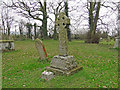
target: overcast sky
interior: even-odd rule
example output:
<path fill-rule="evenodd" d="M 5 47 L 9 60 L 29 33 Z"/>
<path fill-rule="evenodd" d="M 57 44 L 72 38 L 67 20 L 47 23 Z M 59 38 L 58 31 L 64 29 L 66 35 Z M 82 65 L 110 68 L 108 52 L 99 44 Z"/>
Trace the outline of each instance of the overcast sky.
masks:
<path fill-rule="evenodd" d="M 77 6 L 77 10 L 75 10 L 71 12 L 69 12 L 69 14 L 71 21 L 71 26 L 72 32 L 75 32 L 78 30 L 83 30 L 80 28 L 87 28 L 89 27 L 84 25 L 88 24 L 88 20 L 84 20 L 84 18 L 80 18 L 80 15 L 83 14 L 85 15 L 84 16 L 88 17 L 88 14 L 84 14 L 84 11 L 86 11 L 86 10 L 82 8 L 84 2 L 85 3 L 88 1 L 86 0 L 69 0 L 68 6 L 69 4 L 69 10 L 73 9 L 70 7 L 76 8 Z M 110 30 L 111 33 L 112 31 L 116 27 L 117 17 L 117 11 L 112 11 L 108 8 L 106 8 L 102 7 L 100 10 L 100 16 L 102 16 L 106 14 L 106 12 L 109 16 L 107 18 L 107 16 L 103 18 L 102 18 L 105 23 L 109 24 Z M 14 16 L 15 20 L 18 21 L 21 19 L 23 19 L 25 21 L 29 20 L 27 19 L 25 19 L 26 18 L 20 16 L 12 10 L 10 13 L 10 15 Z M 117 3 L 119 0 L 101 0 L 103 2 L 105 1 L 109 2 L 105 4 L 108 4 L 113 1 Z M 31 24 L 32 23 L 36 22 L 37 24 L 41 25 L 41 22 L 36 20 L 30 19 Z M 50 2 L 55 2 L 53 3 L 60 1 L 58 0 L 47 0 L 48 4 Z M 48 19 L 48 20 L 48 26 L 52 25 L 52 26 L 55 24 L 51 23 L 50 19 Z M 13 27 L 16 27 L 14 26 L 18 24 L 16 23 L 15 22 L 13 26 L 12 24 L 12 28 L 11 31 L 13 31 L 16 29 Z M 48 13 L 49 17 L 51 17 L 53 20 L 54 22 L 54 15 Z M 9 0 L 3 0 L 4 2 L 8 3 L 11 1 Z M 31 1 L 36 1 L 34 0 L 28 0 Z M 1 3 L 3 1 L 0 1 L 0 5 Z M 1 10 L 0 8 L 0 12 L 1 14 Z M 113 6 L 112 6 L 113 8 L 115 7 Z M 101 26 L 100 26 L 101 28 L 103 27 Z M 25 1 L 27 0 L 23 0 Z M 40 0 L 42 1 L 44 0 Z M 76 27 L 77 29 L 76 31 Z M 48 8 L 48 5 L 47 6 Z M 18 27 L 17 28 L 18 30 Z"/>

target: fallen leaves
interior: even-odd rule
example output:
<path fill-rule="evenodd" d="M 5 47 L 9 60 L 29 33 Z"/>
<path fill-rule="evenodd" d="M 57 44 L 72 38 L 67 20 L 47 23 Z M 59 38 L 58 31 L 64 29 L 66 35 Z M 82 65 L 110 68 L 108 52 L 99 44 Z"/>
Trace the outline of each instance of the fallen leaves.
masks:
<path fill-rule="evenodd" d="M 3 76 L 3 79 L 7 79 L 7 77 Z"/>
<path fill-rule="evenodd" d="M 105 86 L 103 86 L 103 88 L 108 88 Z"/>

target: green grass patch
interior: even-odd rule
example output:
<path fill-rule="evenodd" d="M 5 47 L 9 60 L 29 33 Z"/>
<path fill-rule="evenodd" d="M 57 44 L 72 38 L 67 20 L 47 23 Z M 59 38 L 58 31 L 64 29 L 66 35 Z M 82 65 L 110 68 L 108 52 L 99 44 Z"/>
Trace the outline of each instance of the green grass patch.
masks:
<path fill-rule="evenodd" d="M 100 44 L 105 44 L 110 45 L 114 45 L 115 41 L 113 39 L 109 41 L 108 41 L 104 39 L 102 40 L 101 40 Z"/>
<path fill-rule="evenodd" d="M 30 40 L 26 40 L 28 41 L 15 41 L 15 51 L 9 52 L 4 52 L 2 55 L 2 74 L 3 78 L 2 85 L 3 88 L 102 88 L 106 87 L 111 88 L 118 88 L 118 50 L 114 49 L 109 49 L 114 45 L 102 43 L 98 44 L 87 44 L 82 41 L 73 40 L 73 41 L 68 43 L 68 51 L 69 55 L 73 55 L 75 59 L 79 66 L 83 66 L 83 70 L 72 75 L 67 77 L 68 76 L 57 76 L 53 79 L 49 81 L 47 81 L 41 80 L 41 73 L 44 71 L 45 67 L 50 65 L 50 62 L 53 57 L 53 56 L 58 55 L 58 41 L 54 40 L 43 40 L 44 45 L 48 55 L 49 60 L 40 60 L 39 55 L 35 47 L 35 42 Z"/>

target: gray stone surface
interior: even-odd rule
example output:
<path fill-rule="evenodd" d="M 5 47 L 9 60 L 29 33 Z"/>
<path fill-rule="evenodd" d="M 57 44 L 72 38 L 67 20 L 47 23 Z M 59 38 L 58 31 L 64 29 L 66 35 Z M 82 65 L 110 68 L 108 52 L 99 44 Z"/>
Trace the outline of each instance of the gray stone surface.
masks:
<path fill-rule="evenodd" d="M 48 71 L 50 71 L 54 72 L 55 75 L 68 75 L 66 76 L 76 73 L 78 71 L 82 70 L 84 68 L 80 66 L 76 66 L 78 67 L 74 67 L 73 69 L 66 71 L 56 68 L 52 67 L 46 67 L 47 72 Z"/>
<path fill-rule="evenodd" d="M 67 32 L 66 25 L 69 24 L 70 24 L 70 19 L 65 15 L 66 14 L 62 12 L 62 13 L 59 14 L 57 19 L 56 22 L 56 26 L 60 27 L 59 28 L 59 55 L 67 55 L 67 50 L 68 52 L 67 48 L 68 50 L 67 45 Z"/>
<path fill-rule="evenodd" d="M 34 36 L 32 36 L 32 40 L 35 40 Z"/>
<path fill-rule="evenodd" d="M 42 71 L 41 79 L 50 80 L 53 78 L 54 78 L 54 76 L 53 72 L 44 71 L 43 73 Z"/>
<path fill-rule="evenodd" d="M 77 67 L 77 63 L 75 61 L 73 56 L 62 56 L 56 55 L 58 56 L 54 56 L 51 62 L 50 66 L 56 68 L 66 71 L 73 69 L 75 67 Z"/>
<path fill-rule="evenodd" d="M 41 40 L 40 39 L 36 39 L 35 41 L 35 45 L 40 56 L 41 61 L 42 60 L 47 58 L 45 54 L 45 52 L 43 48 L 43 44 Z"/>
<path fill-rule="evenodd" d="M 14 41 L 12 40 L 1 40 L 0 43 L 0 51 L 13 50 L 14 50 Z"/>
<path fill-rule="evenodd" d="M 57 55 L 55 56 L 54 56 L 50 64 L 50 67 L 46 67 L 47 72 L 48 71 L 51 71 L 55 73 L 57 75 L 63 75 L 66 74 L 64 75 L 72 74 L 74 72 L 78 71 L 82 69 L 82 67 L 78 67 L 76 62 L 75 61 L 73 56 L 63 56 Z"/>
<path fill-rule="evenodd" d="M 113 48 L 120 48 L 119 44 L 120 42 L 120 37 L 116 37 L 115 39 L 115 43 Z"/>

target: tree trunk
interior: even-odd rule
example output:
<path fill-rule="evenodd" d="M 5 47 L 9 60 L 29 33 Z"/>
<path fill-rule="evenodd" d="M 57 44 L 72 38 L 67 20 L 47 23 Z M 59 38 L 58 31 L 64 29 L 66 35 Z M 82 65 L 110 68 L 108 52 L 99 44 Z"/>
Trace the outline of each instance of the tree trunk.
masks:
<path fill-rule="evenodd" d="M 54 40 L 57 40 L 57 35 L 56 24 L 54 26 L 54 32 L 53 36 Z M 55 14 L 55 23 L 57 19 L 57 14 Z"/>
<path fill-rule="evenodd" d="M 3 34 L 6 34 L 5 29 L 5 23 L 3 19 L 3 15 L 2 18 L 2 22 L 3 30 Z"/>
<path fill-rule="evenodd" d="M 28 33 L 28 38 L 31 39 L 31 30 L 29 26 Z"/>
<path fill-rule="evenodd" d="M 31 34 L 32 24 L 28 23 L 26 24 L 28 31 L 28 38 L 32 39 Z"/>
<path fill-rule="evenodd" d="M 46 4 L 46 0 L 44 0 L 44 5 L 43 9 L 44 7 L 43 13 L 43 17 L 42 26 L 43 34 L 43 38 L 46 39 L 48 38 L 47 31 L 47 17 Z"/>
<path fill-rule="evenodd" d="M 36 39 L 37 38 L 36 31 L 36 23 L 34 23 L 34 38 Z"/>
<path fill-rule="evenodd" d="M 8 21 L 7 22 L 7 31 L 9 37 L 10 35 L 10 27 Z"/>
<path fill-rule="evenodd" d="M 100 7 L 100 2 L 98 2 L 97 7 L 95 19 L 93 25 L 94 23 L 93 28 L 93 33 L 95 36 L 96 31 L 97 23 L 99 15 Z"/>
<path fill-rule="evenodd" d="M 90 32 L 92 32 L 93 28 L 93 2 L 90 2 L 90 6 L 89 15 L 89 24 Z"/>
<path fill-rule="evenodd" d="M 10 36 L 10 28 L 8 28 L 8 36 Z"/>
<path fill-rule="evenodd" d="M 100 2 L 89 2 L 90 4 L 90 8 L 88 9 L 89 11 L 89 27 L 90 31 L 88 33 L 87 37 L 87 41 L 85 42 L 90 43 L 99 43 L 99 34 L 97 33 L 96 35 L 96 30 L 98 18 L 99 16 L 100 6 Z M 95 12 L 95 15 L 92 14 Z M 97 10 L 96 8 L 97 6 Z"/>
<path fill-rule="evenodd" d="M 71 32 L 69 26 L 71 24 L 68 24 L 66 25 L 67 31 L 68 40 L 71 41 Z M 67 17 L 69 17 L 68 14 L 68 1 L 69 0 L 65 1 L 65 12 Z"/>
<path fill-rule="evenodd" d="M 20 36 L 24 35 L 23 34 L 23 30 L 22 29 L 24 28 L 20 27 L 19 26 Z M 15 31 L 16 33 L 16 29 L 15 27 Z"/>

